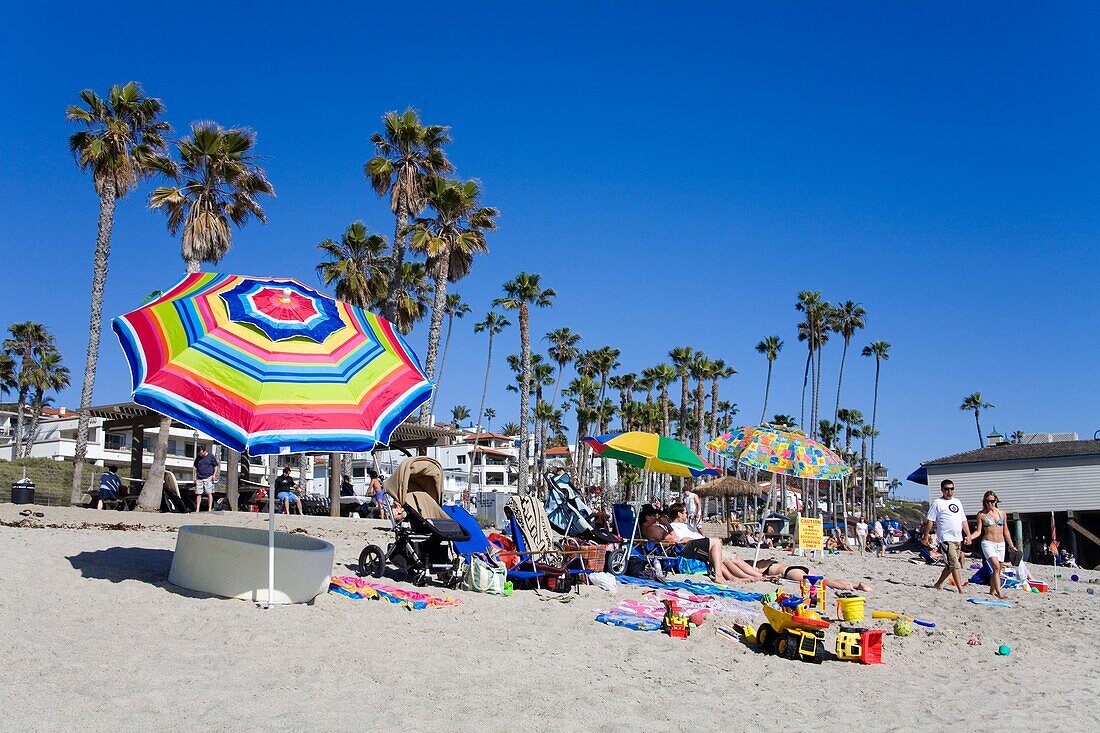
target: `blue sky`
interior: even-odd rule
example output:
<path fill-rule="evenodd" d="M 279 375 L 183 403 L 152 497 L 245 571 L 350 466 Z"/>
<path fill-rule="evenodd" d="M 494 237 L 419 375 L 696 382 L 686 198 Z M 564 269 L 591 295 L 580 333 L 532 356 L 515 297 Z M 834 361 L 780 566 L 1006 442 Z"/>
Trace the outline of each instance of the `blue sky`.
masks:
<path fill-rule="evenodd" d="M 90 182 L 67 155 L 64 110 L 84 87 L 100 90 L 134 78 L 162 100 L 177 131 L 198 119 L 252 127 L 278 197 L 266 206 L 271 223 L 240 229 L 220 271 L 295 276 L 315 284 L 316 244 L 358 219 L 392 237 L 393 218 L 360 173 L 383 112 L 414 106 L 428 122 L 451 125 L 458 173 L 484 182 L 485 202 L 501 209 L 500 226 L 470 276 L 455 287 L 475 309 L 456 329 L 437 406 L 478 405 L 486 344 L 471 331 L 505 281 L 521 270 L 536 271 L 559 293 L 555 306 L 532 317 L 536 335 L 566 324 L 582 333 L 586 347 L 617 346 L 632 372 L 667 358 L 668 349 L 688 343 L 740 370 L 722 389 L 748 423 L 758 419 L 767 366 L 752 346 L 774 333 L 788 344 L 776 365 L 769 411 L 798 415 L 804 353 L 796 338 L 795 294 L 801 289 L 821 290 L 829 301 L 857 300 L 870 314 L 846 371 L 844 404 L 870 414 L 874 364 L 857 350 L 872 339 L 893 344 L 881 378 L 878 456 L 901 479 L 922 460 L 977 447 L 973 419 L 957 409 L 964 395 L 979 389 L 996 407 L 983 417 L 985 430 L 1076 431 L 1089 438 L 1100 425 L 1097 334 L 1100 168 L 1097 9 L 1089 4 L 970 3 L 865 4 L 558 3 L 541 8 L 508 3 L 357 7 L 348 3 L 308 15 L 296 4 L 142 6 L 140 13 L 65 2 L 23 9 L 0 28 L 0 75 L 8 102 L 0 110 L 0 244 L 6 263 L 0 297 L 2 321 L 39 320 L 54 331 L 70 368 L 82 371 L 97 204 Z M 182 273 L 178 240 L 168 236 L 163 216 L 145 209 L 146 188 L 119 202 L 105 306 L 108 316 L 126 311 Z M 129 377 L 114 337 L 104 334 L 96 401 L 126 400 Z M 489 400 L 503 422 L 519 412 L 515 395 L 502 390 L 511 376 L 501 358 Z M 840 347 L 825 351 L 825 404 L 831 405 Z M 503 335 L 501 354 L 518 350 L 518 331 Z M 57 403 L 76 406 L 80 391 L 73 387 Z M 410 337 L 422 351 L 427 323 Z"/>

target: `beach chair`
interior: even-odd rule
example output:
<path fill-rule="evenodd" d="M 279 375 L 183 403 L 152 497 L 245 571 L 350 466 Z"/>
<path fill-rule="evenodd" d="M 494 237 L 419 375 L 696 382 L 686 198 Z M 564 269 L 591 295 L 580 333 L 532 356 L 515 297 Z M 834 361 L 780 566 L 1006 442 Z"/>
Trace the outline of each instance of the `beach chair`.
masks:
<path fill-rule="evenodd" d="M 622 539 L 623 545 L 608 557 L 608 572 L 617 575 L 625 574 L 631 556 L 640 557 L 648 563 L 658 559 L 665 571 L 674 572 L 678 569 L 680 545 L 674 543 L 654 542 L 641 536 L 637 513 L 631 504 L 613 504 L 612 519 L 615 531 Z"/>
<path fill-rule="evenodd" d="M 552 575 L 566 573 L 573 579 L 579 580 L 594 571 L 585 567 L 581 557 L 583 551 L 562 547 L 561 539 L 556 537 L 551 527 L 542 504 L 533 496 L 522 497 L 512 496 L 505 508 L 505 512 L 510 521 L 510 528 L 517 552 L 530 558 L 530 569 L 544 572 Z"/>

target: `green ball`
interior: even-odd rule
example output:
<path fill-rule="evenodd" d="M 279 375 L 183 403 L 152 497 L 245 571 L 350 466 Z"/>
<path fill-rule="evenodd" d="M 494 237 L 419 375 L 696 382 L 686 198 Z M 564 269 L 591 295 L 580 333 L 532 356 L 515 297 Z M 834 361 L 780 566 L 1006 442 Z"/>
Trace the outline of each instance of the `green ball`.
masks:
<path fill-rule="evenodd" d="M 900 619 L 900 618 L 895 621 L 893 628 L 893 632 L 896 636 L 903 637 L 911 635 L 913 631 L 913 627 L 910 621 L 906 619 Z"/>
<path fill-rule="evenodd" d="M 998 650 L 996 654 L 1003 656 L 1009 656 L 1011 652 L 1010 646 L 1005 645 L 1001 645 Z"/>

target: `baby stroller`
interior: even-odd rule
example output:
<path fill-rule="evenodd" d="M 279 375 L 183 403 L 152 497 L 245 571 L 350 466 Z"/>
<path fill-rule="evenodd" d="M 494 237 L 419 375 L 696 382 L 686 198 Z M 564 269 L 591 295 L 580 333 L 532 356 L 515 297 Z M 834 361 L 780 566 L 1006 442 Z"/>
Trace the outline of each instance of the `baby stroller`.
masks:
<path fill-rule="evenodd" d="M 419 586 L 426 584 L 430 575 L 435 575 L 438 581 L 450 587 L 455 587 L 460 579 L 458 572 L 460 559 L 451 543 L 469 541 L 470 535 L 460 524 L 446 514 L 441 506 L 443 491 L 443 469 L 435 459 L 419 456 L 406 459 L 398 466 L 397 471 L 384 482 L 384 488 L 388 496 L 405 509 L 406 517 L 401 523 L 390 517 L 395 539 L 384 552 L 379 546 L 369 545 L 360 553 L 358 571 L 361 576 L 381 577 L 388 564 L 405 573 Z"/>

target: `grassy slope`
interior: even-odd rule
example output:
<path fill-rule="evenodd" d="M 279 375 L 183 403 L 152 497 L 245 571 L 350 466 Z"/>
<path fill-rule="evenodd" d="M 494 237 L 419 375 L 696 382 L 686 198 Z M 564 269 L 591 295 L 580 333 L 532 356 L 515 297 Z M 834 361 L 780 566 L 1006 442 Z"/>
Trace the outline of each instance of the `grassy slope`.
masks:
<path fill-rule="evenodd" d="M 12 483 L 22 478 L 24 466 L 28 478 L 35 483 L 35 504 L 68 506 L 74 465 L 68 461 L 57 461 L 47 458 L 31 458 L 12 461 L 0 460 L 0 502 L 10 502 L 10 488 Z"/>

